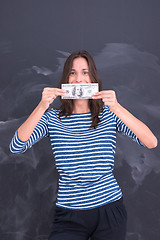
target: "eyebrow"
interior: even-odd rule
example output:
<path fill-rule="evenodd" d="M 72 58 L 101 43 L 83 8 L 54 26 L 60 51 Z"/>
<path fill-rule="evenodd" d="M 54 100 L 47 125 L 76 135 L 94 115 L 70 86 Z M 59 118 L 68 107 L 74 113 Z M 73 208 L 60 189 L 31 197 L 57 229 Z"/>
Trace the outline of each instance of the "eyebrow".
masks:
<path fill-rule="evenodd" d="M 75 69 L 71 69 L 71 71 L 77 71 Z M 81 69 L 84 70 L 90 70 L 88 69 Z"/>

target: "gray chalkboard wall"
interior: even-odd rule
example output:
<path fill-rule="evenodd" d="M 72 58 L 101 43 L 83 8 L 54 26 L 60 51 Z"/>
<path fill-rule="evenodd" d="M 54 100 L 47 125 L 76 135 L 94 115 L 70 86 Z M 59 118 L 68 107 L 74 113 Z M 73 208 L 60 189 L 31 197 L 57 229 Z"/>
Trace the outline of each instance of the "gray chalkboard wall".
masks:
<path fill-rule="evenodd" d="M 118 100 L 121 104 L 149 126 L 159 139 L 160 133 L 160 61 L 160 33 L 159 29 L 160 17 L 159 11 L 160 7 L 160 1 L 152 0 L 111 0 L 27 0 L 0 0 L 0 114 L 0 240 L 46 240 L 51 230 L 57 190 L 58 172 L 57 174 L 49 140 L 44 138 L 24 154 L 11 154 L 8 146 L 15 131 L 37 105 L 41 98 L 42 89 L 47 86 L 53 87 L 57 86 L 65 59 L 73 50 L 85 49 L 91 53 L 95 60 L 103 85 L 103 89 L 112 89 L 116 91 Z M 159 146 L 151 150 L 141 147 L 125 136 L 118 136 L 114 172 L 123 191 L 125 204 L 128 211 L 128 219 L 127 240 L 160 240 L 160 159 Z M 58 98 L 50 107 L 56 107 L 60 104 Z"/>

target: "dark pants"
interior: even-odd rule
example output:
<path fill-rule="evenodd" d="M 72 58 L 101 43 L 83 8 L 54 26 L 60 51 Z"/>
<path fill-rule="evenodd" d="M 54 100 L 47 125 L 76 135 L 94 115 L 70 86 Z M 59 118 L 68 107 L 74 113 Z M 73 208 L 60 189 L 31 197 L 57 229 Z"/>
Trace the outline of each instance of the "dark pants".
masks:
<path fill-rule="evenodd" d="M 88 240 L 89 238 L 92 240 L 125 240 L 126 231 L 127 215 L 126 210 L 123 204 L 123 199 L 121 198 L 120 200 L 104 205 L 100 207 L 89 210 L 73 210 L 56 207 L 55 219 L 54 220 L 53 231 L 50 236 L 48 240 Z"/>

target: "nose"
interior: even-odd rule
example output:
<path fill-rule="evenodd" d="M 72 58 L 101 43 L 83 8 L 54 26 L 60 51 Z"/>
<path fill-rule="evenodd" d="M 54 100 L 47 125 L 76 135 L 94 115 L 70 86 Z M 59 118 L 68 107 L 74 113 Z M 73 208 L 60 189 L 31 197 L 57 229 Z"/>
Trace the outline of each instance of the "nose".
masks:
<path fill-rule="evenodd" d="M 76 78 L 76 82 L 79 83 L 83 82 L 82 81 L 82 76 L 79 74 L 77 74 Z"/>

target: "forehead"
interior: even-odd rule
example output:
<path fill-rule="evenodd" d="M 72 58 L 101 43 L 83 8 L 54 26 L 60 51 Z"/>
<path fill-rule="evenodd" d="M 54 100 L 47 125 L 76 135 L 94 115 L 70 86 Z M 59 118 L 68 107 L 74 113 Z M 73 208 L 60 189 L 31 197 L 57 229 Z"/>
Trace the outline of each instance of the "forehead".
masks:
<path fill-rule="evenodd" d="M 75 58 L 73 61 L 73 63 L 72 68 L 75 69 L 77 68 L 88 69 L 88 64 L 86 59 L 82 57 L 77 57 L 79 58 Z"/>

